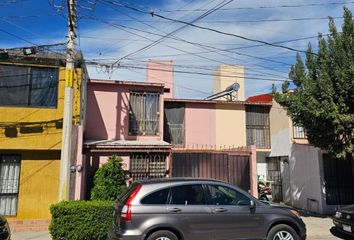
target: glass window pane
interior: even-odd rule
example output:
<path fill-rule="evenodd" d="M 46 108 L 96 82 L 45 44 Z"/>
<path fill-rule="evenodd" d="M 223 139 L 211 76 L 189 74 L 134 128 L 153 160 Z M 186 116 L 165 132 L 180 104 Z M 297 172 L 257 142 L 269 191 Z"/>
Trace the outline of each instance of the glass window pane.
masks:
<path fill-rule="evenodd" d="M 142 204 L 165 204 L 167 203 L 167 199 L 169 191 L 169 188 L 161 190 L 160 190 L 149 195 L 143 198 L 141 201 Z"/>
<path fill-rule="evenodd" d="M 0 65 L 0 106 L 27 106 L 29 97 L 29 68 L 27 67 L 16 66 L 6 65 Z"/>
<path fill-rule="evenodd" d="M 250 201 L 248 197 L 241 193 L 235 190 L 234 189 L 219 185 L 208 185 L 208 187 L 210 195 L 211 200 L 213 205 L 249 205 Z"/>
<path fill-rule="evenodd" d="M 34 106 L 48 106 L 55 107 L 57 103 L 57 98 L 58 74 L 58 70 L 54 68 L 31 68 L 31 82 L 30 101 L 29 105 Z"/>
<path fill-rule="evenodd" d="M 129 129 L 129 133 L 135 135 L 156 135 L 159 130 L 159 94 L 155 93 L 131 92 L 130 95 L 130 108 Z"/>
<path fill-rule="evenodd" d="M 20 157 L 12 155 L 5 155 L 0 157 L 0 215 L 12 216 L 16 215 L 17 208 L 18 194 L 19 185 L 20 165 Z"/>
<path fill-rule="evenodd" d="M 204 193 L 203 189 L 201 185 L 185 185 L 183 186 L 179 186 L 171 188 L 171 195 L 170 204 L 183 205 L 202 205 L 206 204 Z"/>

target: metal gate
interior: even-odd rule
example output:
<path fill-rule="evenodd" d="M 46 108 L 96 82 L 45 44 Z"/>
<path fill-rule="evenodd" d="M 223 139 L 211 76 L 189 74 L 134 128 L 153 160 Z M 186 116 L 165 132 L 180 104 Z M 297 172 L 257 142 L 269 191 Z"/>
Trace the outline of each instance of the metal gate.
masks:
<path fill-rule="evenodd" d="M 196 152 L 194 153 L 174 152 L 172 155 L 172 177 L 196 177 L 222 180 L 238 186 L 247 191 L 250 189 L 250 157 L 247 155 L 233 155 L 229 153 Z"/>
<path fill-rule="evenodd" d="M 336 159 L 327 154 L 323 154 L 324 177 L 325 181 L 326 197 L 326 203 L 329 205 L 345 205 L 354 203 L 354 162 L 353 157 L 347 157 L 347 159 Z"/>
<path fill-rule="evenodd" d="M 141 180 L 144 179 L 161 178 L 165 177 L 166 171 L 166 154 L 148 154 L 145 153 L 141 154 L 135 154 L 131 155 L 130 162 L 130 170 L 131 178 L 135 181 Z"/>
<path fill-rule="evenodd" d="M 267 159 L 267 172 L 268 178 L 271 182 L 272 191 L 272 195 L 273 201 L 278 202 L 282 201 L 283 199 L 282 181 L 281 170 L 281 158 L 279 157 L 270 157 L 268 158 Z"/>

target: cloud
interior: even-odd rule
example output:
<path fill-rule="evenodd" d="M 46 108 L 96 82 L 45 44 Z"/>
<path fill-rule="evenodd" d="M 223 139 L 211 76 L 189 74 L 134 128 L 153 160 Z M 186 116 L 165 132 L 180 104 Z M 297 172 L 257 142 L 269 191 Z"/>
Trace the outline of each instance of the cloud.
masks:
<path fill-rule="evenodd" d="M 162 36 L 185 25 L 171 22 L 159 18 L 134 12 L 124 8 L 112 9 L 110 5 L 102 5 L 98 4 L 94 13 L 81 10 L 79 25 L 80 47 L 83 51 L 86 58 L 101 63 L 98 65 L 89 67 L 90 78 L 145 81 L 147 72 L 144 68 L 148 59 L 173 60 L 176 71 L 199 72 L 204 74 L 192 74 L 174 73 L 177 97 L 184 98 L 203 98 L 212 92 L 211 76 L 219 64 L 244 65 L 246 70 L 246 96 L 257 94 L 270 91 L 272 83 L 280 83 L 269 79 L 286 79 L 290 65 L 294 62 L 296 53 L 280 48 L 265 46 L 237 49 L 241 47 L 247 47 L 260 44 L 192 27 L 185 27 L 172 35 L 182 40 L 165 38 L 157 44 L 150 48 L 138 51 L 152 42 L 159 40 Z M 327 33 L 328 20 L 300 21 L 286 21 L 276 22 L 264 21 L 248 23 L 243 21 L 267 19 L 288 19 L 306 17 L 342 16 L 342 5 L 326 5 L 314 7 L 288 8 L 258 8 L 262 6 L 297 5 L 308 4 L 307 0 L 265 2 L 258 0 L 251 1 L 238 0 L 224 8 L 231 8 L 252 7 L 256 9 L 235 9 L 231 11 L 220 10 L 194 23 L 222 31 L 268 42 L 277 42 L 304 37 L 315 36 L 318 32 Z M 128 1 L 138 8 L 146 10 L 153 10 L 162 15 L 185 21 L 191 21 L 204 13 L 199 11 L 176 11 L 168 12 L 160 10 L 167 9 L 173 10 L 190 9 L 208 9 L 222 0 L 207 2 L 201 0 L 195 1 L 180 0 L 160 1 L 142 1 Z M 305 51 L 309 39 L 282 44 L 289 47 Z M 121 59 L 114 69 L 106 68 L 112 63 Z M 316 39 L 311 39 L 312 44 L 316 47 Z M 88 19 L 87 16 L 95 16 L 96 20 Z M 120 59 L 128 54 L 128 58 Z M 226 21 L 221 24 L 217 21 Z M 223 48 L 225 51 L 216 51 Z M 340 26 L 341 20 L 336 24 Z M 189 41 L 195 44 L 184 42 Z"/>

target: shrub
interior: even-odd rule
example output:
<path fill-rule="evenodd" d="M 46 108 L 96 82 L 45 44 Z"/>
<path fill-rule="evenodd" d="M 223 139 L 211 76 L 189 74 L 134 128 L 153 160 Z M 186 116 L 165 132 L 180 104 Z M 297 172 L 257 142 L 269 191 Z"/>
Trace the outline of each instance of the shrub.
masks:
<path fill-rule="evenodd" d="M 109 158 L 107 163 L 103 164 L 96 172 L 94 178 L 94 186 L 91 192 L 91 200 L 103 200 L 114 201 L 126 188 L 124 173 L 122 167 L 122 159 L 114 155 Z"/>
<path fill-rule="evenodd" d="M 113 220 L 113 212 L 114 208 L 112 202 L 104 201 L 69 201 L 51 205 L 50 210 L 52 217 L 51 223 L 49 227 L 49 230 L 53 240 L 105 240 L 107 237 L 107 231 Z"/>

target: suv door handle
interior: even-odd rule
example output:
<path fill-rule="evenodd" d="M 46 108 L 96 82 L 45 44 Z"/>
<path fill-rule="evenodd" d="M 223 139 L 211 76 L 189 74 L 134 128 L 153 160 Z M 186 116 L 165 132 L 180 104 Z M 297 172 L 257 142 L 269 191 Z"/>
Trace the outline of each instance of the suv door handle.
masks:
<path fill-rule="evenodd" d="M 171 212 L 175 212 L 175 213 L 183 211 L 179 208 L 167 208 L 167 211 Z"/>
<path fill-rule="evenodd" d="M 217 208 L 213 209 L 214 214 L 215 213 L 218 213 L 227 212 L 227 209 L 223 208 Z"/>

